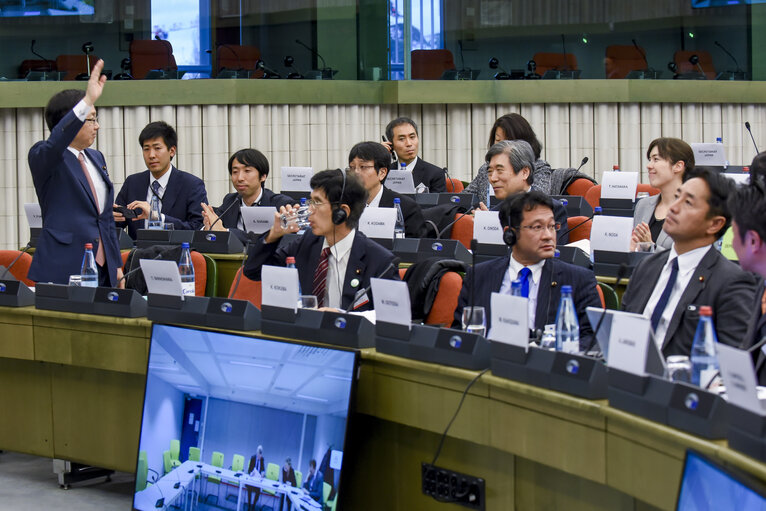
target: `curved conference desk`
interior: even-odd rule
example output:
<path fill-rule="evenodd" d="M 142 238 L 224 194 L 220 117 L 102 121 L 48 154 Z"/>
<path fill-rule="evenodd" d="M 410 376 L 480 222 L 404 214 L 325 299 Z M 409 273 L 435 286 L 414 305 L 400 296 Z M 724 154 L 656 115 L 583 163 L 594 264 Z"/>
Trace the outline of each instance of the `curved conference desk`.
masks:
<path fill-rule="evenodd" d="M 729 449 L 725 441 L 710 441 L 610 408 L 606 401 L 590 401 L 496 377 L 487 372 L 473 385 L 447 437 L 437 465 L 486 479 L 487 510 L 540 509 L 673 509 L 686 448 L 692 448 L 719 462 L 744 471 L 761 480 L 766 480 L 766 465 Z M 151 323 L 145 319 L 126 319 L 25 309 L 0 308 L 0 410 L 0 448 L 131 472 L 135 469 Z M 420 463 L 432 461 L 439 438 L 455 410 L 466 385 L 476 376 L 476 372 L 398 358 L 363 349 L 355 418 L 345 461 L 349 476 L 340 492 L 342 509 L 389 510 L 437 510 L 445 506 L 421 493 Z"/>

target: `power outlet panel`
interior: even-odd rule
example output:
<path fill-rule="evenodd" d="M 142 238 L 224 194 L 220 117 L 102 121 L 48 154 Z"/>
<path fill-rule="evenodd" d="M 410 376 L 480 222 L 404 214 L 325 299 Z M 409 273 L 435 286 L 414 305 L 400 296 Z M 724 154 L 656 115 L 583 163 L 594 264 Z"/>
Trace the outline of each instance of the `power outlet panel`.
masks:
<path fill-rule="evenodd" d="M 451 503 L 456 503 L 475 510 L 485 511 L 485 483 L 484 479 L 464 474 L 429 464 L 424 462 L 421 466 L 422 480 L 422 492 L 440 502 Z"/>

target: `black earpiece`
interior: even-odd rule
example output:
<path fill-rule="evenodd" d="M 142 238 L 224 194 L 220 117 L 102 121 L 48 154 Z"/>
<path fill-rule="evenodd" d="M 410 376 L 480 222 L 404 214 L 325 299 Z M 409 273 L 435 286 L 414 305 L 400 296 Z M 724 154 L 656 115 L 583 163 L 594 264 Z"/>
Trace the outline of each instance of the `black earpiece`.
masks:
<path fill-rule="evenodd" d="M 506 228 L 503 233 L 503 239 L 504 243 L 510 247 L 512 247 L 516 244 L 517 240 L 517 235 L 515 229 L 511 225 L 510 210 L 509 212 L 508 219 L 508 223 Z"/>
<path fill-rule="evenodd" d="M 335 207 L 332 211 L 332 221 L 334 225 L 341 225 L 346 221 L 348 217 L 348 213 L 341 207 L 345 191 L 346 181 L 346 174 L 342 169 L 337 169 L 341 172 L 343 179 L 342 187 L 340 195 Z"/>

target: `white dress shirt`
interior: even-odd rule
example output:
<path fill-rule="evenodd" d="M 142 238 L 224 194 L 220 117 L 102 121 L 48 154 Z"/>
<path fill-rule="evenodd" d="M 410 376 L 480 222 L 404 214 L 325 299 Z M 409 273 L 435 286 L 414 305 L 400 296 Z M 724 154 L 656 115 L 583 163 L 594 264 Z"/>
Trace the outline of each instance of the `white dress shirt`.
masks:
<path fill-rule="evenodd" d="M 348 235 L 331 247 L 330 254 L 328 260 L 328 269 L 326 279 L 326 295 L 325 306 L 341 309 L 341 300 L 347 267 L 353 242 L 355 238 L 356 229 L 352 229 Z M 329 247 L 326 237 L 322 249 Z M 358 290 L 362 284 L 360 279 Z"/>
<path fill-rule="evenodd" d="M 151 200 L 154 194 L 152 190 L 152 184 L 155 180 L 160 184 L 157 194 L 161 200 L 163 198 L 169 181 L 170 175 L 173 170 L 173 166 L 171 164 L 168 171 L 158 179 L 155 179 L 150 172 L 149 177 L 149 185 L 147 191 L 147 197 L 146 201 L 151 205 Z M 165 215 L 161 212 L 161 222 L 165 224 Z M 144 228 L 148 228 L 148 217 L 145 221 Z M 161 203 L 159 207 L 163 207 Z"/>
<path fill-rule="evenodd" d="M 237 226 L 239 230 L 247 231 L 242 215 L 240 213 Z M 255 200 L 253 201 L 252 206 L 258 206 L 263 196 L 263 189 L 261 186 L 259 194 Z M 243 198 L 241 198 L 240 210 L 242 208 L 251 207 L 246 204 Z M 203 228 L 204 230 L 204 225 Z"/>
<path fill-rule="evenodd" d="M 644 316 L 650 318 L 668 282 L 671 272 L 671 265 L 674 258 L 678 258 L 678 274 L 666 306 L 660 319 L 654 334 L 655 341 L 660 348 L 663 346 L 668 327 L 686 287 L 700 262 L 712 245 L 708 245 L 692 250 L 681 255 L 677 254 L 674 244 L 670 250 L 667 261 L 662 270 L 652 293 L 643 312 Z"/>
<path fill-rule="evenodd" d="M 105 202 L 107 197 L 107 185 L 101 173 L 96 166 L 90 159 L 85 151 L 82 151 L 88 172 L 90 176 L 96 191 L 96 202 L 100 214 L 107 206 Z M 82 100 L 72 109 L 76 116 L 81 121 L 85 121 L 92 108 Z M 78 164 L 80 151 L 70 146 L 68 150 L 78 157 Z"/>
<path fill-rule="evenodd" d="M 528 303 L 528 314 L 529 328 L 534 330 L 537 302 L 537 296 L 543 267 L 545 263 L 545 259 L 527 267 L 531 270 Z M 508 269 L 504 274 L 500 290 L 500 294 L 511 294 L 511 285 L 512 281 L 518 279 L 518 274 L 525 266 L 514 259 L 513 255 L 511 255 Z"/>
<path fill-rule="evenodd" d="M 366 207 L 379 207 L 382 196 L 383 188 L 381 185 L 378 192 L 367 205 Z"/>

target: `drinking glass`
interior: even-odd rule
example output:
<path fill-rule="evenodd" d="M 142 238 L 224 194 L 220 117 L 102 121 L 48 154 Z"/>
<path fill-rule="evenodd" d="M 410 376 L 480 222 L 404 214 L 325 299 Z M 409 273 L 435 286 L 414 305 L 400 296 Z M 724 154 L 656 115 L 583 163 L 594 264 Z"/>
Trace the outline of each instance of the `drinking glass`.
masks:
<path fill-rule="evenodd" d="M 299 308 L 310 309 L 317 309 L 318 305 L 317 297 L 314 295 L 300 295 L 299 300 Z"/>
<path fill-rule="evenodd" d="M 480 306 L 469 307 L 464 308 L 462 312 L 462 324 L 463 328 L 466 332 L 475 333 L 485 337 L 486 329 L 486 316 L 484 307 Z"/>
<path fill-rule="evenodd" d="M 689 357 L 684 355 L 673 355 L 667 357 L 666 363 L 668 379 L 675 382 L 685 382 L 689 383 L 691 380 L 691 372 L 692 366 Z"/>
<path fill-rule="evenodd" d="M 68 285 L 71 286 L 81 286 L 82 278 L 81 280 L 81 275 L 77 274 L 78 275 L 70 275 L 69 278 Z"/>

